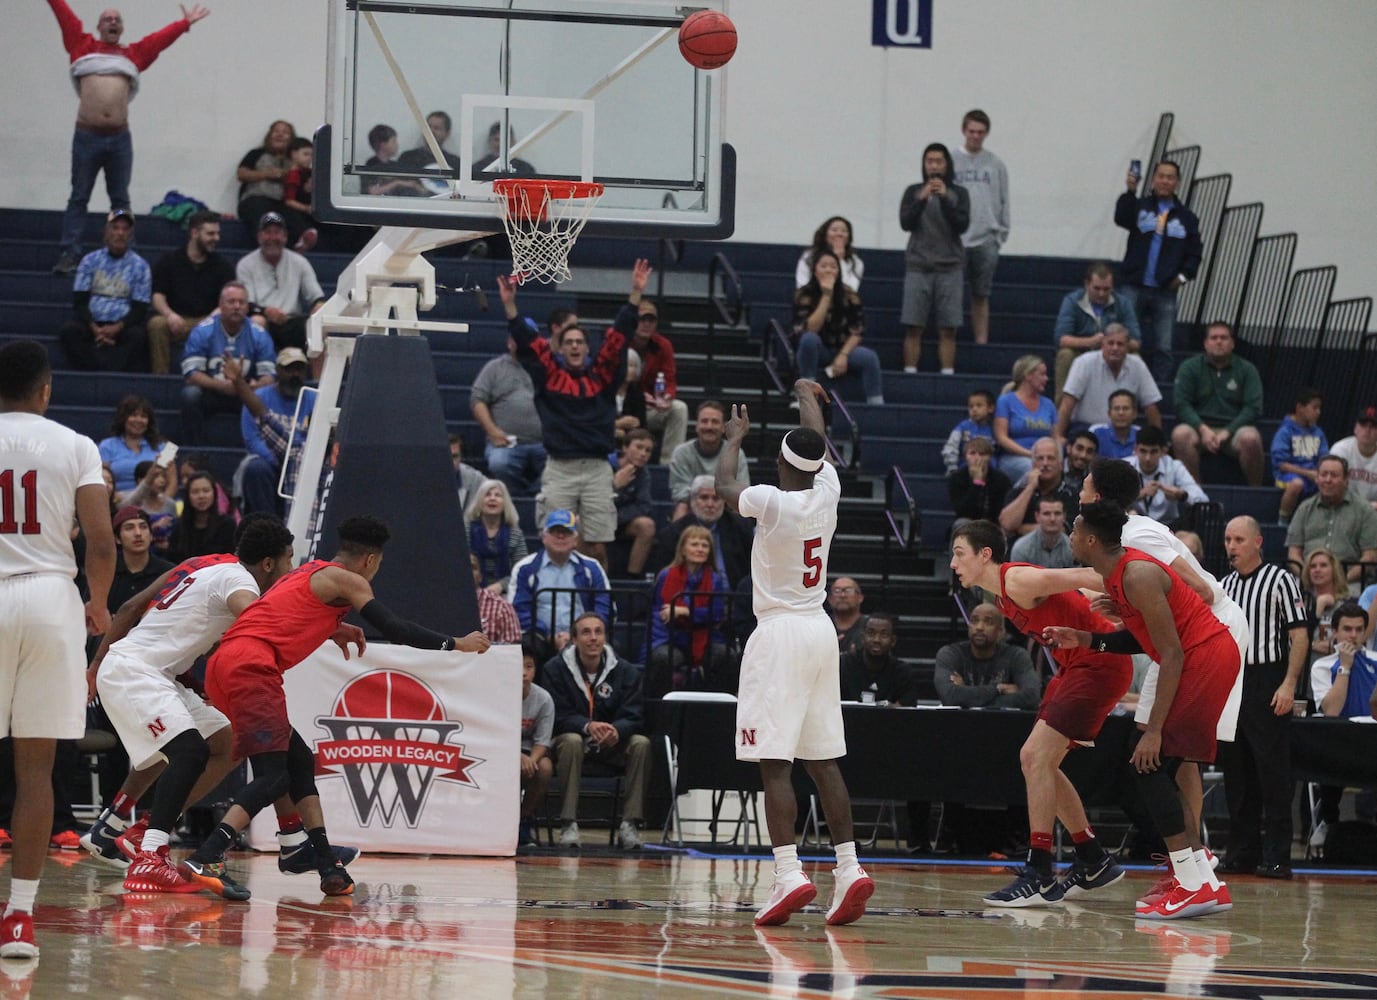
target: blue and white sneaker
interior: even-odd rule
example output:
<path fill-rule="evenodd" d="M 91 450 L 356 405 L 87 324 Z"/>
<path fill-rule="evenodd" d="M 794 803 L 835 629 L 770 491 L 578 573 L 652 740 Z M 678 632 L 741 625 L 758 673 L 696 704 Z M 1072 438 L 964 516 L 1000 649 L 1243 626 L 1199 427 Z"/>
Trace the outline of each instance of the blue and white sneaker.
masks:
<path fill-rule="evenodd" d="M 1050 905 L 1060 901 L 1063 897 L 1063 890 L 1054 873 L 1042 874 L 1031 867 L 1023 867 L 1014 881 L 1007 886 L 985 896 L 983 901 L 988 905 L 1002 907 L 1025 907 Z"/>
<path fill-rule="evenodd" d="M 290 833 L 279 832 L 277 836 L 280 846 L 278 866 L 281 872 L 291 874 L 318 872 L 319 866 L 316 861 L 316 853 L 304 831 L 297 830 Z M 360 854 L 359 848 L 351 846 L 331 845 L 336 860 L 341 864 L 346 866 L 352 863 Z"/>
<path fill-rule="evenodd" d="M 101 863 L 123 871 L 128 868 L 130 861 L 116 844 L 117 838 L 127 829 L 128 823 L 113 813 L 111 809 L 106 808 L 101 813 L 89 830 L 79 838 L 81 846 L 90 853 L 93 859 Z"/>
<path fill-rule="evenodd" d="M 1124 878 L 1126 873 L 1117 863 L 1112 856 L 1107 853 L 1098 861 L 1088 865 L 1079 858 L 1075 859 L 1069 871 L 1060 883 L 1065 898 L 1072 899 L 1090 892 L 1113 884 Z"/>

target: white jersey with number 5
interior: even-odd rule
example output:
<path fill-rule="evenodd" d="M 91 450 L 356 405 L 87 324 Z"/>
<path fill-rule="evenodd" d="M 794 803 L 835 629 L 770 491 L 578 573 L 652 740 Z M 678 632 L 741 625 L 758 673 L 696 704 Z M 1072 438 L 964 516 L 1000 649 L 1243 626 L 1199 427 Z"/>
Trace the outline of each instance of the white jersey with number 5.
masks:
<path fill-rule="evenodd" d="M 787 491 L 765 484 L 749 487 L 739 494 L 738 509 L 743 516 L 755 518 L 757 523 L 751 557 L 754 614 L 760 619 L 774 613 L 820 613 L 826 595 L 827 561 L 836 525 L 840 486 L 836 471 L 826 462 L 816 474 L 811 490 Z"/>
<path fill-rule="evenodd" d="M 246 591 L 256 598 L 259 594 L 258 584 L 245 566 L 233 554 L 196 557 L 176 566 L 140 622 L 128 633 L 110 647 L 110 654 L 130 659 L 170 678 L 178 676 L 222 637 L 235 618 L 228 606 L 229 597 L 235 592 Z"/>
<path fill-rule="evenodd" d="M 71 533 L 75 520 L 75 498 L 78 487 L 103 484 L 99 454 L 94 441 L 37 414 L 15 412 L 0 414 L 0 579 L 32 574 L 57 573 L 73 579 L 78 572 L 73 553 Z"/>

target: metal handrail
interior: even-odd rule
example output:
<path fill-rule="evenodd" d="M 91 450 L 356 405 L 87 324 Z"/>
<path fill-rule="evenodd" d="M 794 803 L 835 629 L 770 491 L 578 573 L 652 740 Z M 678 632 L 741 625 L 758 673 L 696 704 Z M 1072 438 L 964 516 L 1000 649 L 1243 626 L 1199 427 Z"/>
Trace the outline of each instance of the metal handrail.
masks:
<path fill-rule="evenodd" d="M 891 546 L 897 542 L 902 552 L 913 552 L 920 534 L 921 514 L 902 470 L 896 465 L 890 468 L 885 480 L 884 514 L 888 528 L 882 536 L 881 589 L 881 598 L 887 601 L 891 569 Z M 904 508 L 898 515 L 907 519 L 907 528 L 901 525 L 894 508 L 894 495 L 896 487 L 902 495 Z"/>
<path fill-rule="evenodd" d="M 859 423 L 850 412 L 838 392 L 832 389 L 829 394 L 837 413 L 847 425 L 849 432 L 850 458 L 845 456 L 840 448 L 834 443 L 830 429 L 835 424 L 835 420 L 826 422 L 828 432 L 824 436 L 830 451 L 839 465 L 854 471 L 859 467 L 861 451 L 861 435 Z"/>
<path fill-rule="evenodd" d="M 708 290 L 710 309 L 708 314 L 706 355 L 707 369 L 706 388 L 710 394 L 716 394 L 718 387 L 715 362 L 715 354 L 718 320 L 731 327 L 738 326 L 744 313 L 744 289 L 738 274 L 726 256 L 719 252 L 712 257 L 708 267 Z M 719 292 L 719 277 L 731 283 Z"/>

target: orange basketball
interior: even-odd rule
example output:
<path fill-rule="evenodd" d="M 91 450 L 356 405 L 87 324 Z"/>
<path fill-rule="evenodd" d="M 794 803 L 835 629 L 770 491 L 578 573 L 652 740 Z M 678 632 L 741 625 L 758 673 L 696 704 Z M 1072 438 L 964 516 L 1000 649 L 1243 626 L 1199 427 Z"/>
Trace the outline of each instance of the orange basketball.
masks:
<path fill-rule="evenodd" d="M 732 57 L 737 47 L 737 36 L 734 24 L 724 13 L 712 10 L 700 10 L 689 16 L 682 22 L 679 32 L 679 48 L 685 60 L 698 69 L 709 70 L 724 66 Z"/>

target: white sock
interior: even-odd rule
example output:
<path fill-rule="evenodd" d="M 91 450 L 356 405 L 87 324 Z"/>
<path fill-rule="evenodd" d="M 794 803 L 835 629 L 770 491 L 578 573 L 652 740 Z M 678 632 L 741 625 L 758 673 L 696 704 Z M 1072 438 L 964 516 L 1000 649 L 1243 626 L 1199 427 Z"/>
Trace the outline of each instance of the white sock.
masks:
<path fill-rule="evenodd" d="M 837 859 L 837 867 L 838 871 L 848 870 L 855 867 L 859 867 L 855 841 L 835 845 L 835 851 Z"/>
<path fill-rule="evenodd" d="M 15 878 L 11 880 L 11 888 L 8 909 L 18 911 L 32 913 L 39 884 L 39 879 L 30 880 Z"/>
<path fill-rule="evenodd" d="M 169 831 L 156 830 L 149 828 L 142 838 L 140 850 L 144 852 L 156 853 L 159 848 L 170 844 L 170 835 Z"/>
<path fill-rule="evenodd" d="M 802 871 L 802 867 L 798 857 L 797 845 L 792 844 L 773 848 L 775 863 L 774 873 L 776 877 Z"/>
<path fill-rule="evenodd" d="M 1207 885 L 1216 890 L 1220 884 L 1214 871 L 1210 864 L 1207 852 L 1203 849 L 1193 851 L 1193 857 L 1200 874 L 1203 884 Z"/>
<path fill-rule="evenodd" d="M 941 368 L 940 373 L 944 375 L 951 375 L 955 374 L 954 368 L 947 368 L 943 367 L 945 368 Z"/>
<path fill-rule="evenodd" d="M 903 372 L 906 373 L 916 374 L 918 370 L 916 366 L 904 366 Z"/>
<path fill-rule="evenodd" d="M 1191 849 L 1188 847 L 1177 851 L 1171 851 L 1169 855 L 1174 875 L 1181 886 L 1186 889 L 1192 891 L 1198 890 L 1203 885 L 1203 880 Z"/>

